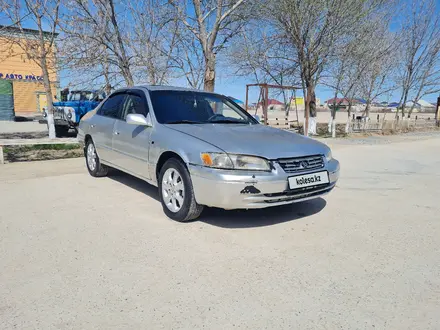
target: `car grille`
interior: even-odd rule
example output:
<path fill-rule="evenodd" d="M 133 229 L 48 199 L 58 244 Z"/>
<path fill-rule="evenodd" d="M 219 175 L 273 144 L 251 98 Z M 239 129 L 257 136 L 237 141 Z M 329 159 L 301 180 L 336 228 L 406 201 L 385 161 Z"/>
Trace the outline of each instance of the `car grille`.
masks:
<path fill-rule="evenodd" d="M 264 194 L 264 196 L 271 199 L 263 201 L 266 203 L 275 203 L 291 201 L 321 195 L 327 193 L 333 189 L 335 185 L 333 184 L 327 184 L 308 188 L 297 189 L 280 193 Z"/>
<path fill-rule="evenodd" d="M 65 120 L 66 119 L 65 116 L 64 108 L 55 108 L 54 113 L 54 118 L 57 119 L 61 119 Z"/>
<path fill-rule="evenodd" d="M 315 156 L 301 157 L 297 158 L 283 159 L 279 159 L 278 162 L 283 169 L 287 173 L 295 173 L 299 172 L 315 170 L 320 169 L 324 167 L 324 160 L 322 155 L 317 155 Z"/>

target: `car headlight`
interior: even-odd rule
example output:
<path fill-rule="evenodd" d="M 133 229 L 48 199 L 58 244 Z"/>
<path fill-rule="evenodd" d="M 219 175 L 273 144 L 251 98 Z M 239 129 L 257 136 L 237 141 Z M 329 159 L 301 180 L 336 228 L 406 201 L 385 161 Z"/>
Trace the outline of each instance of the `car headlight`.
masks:
<path fill-rule="evenodd" d="M 72 118 L 72 113 L 69 111 L 67 115 L 67 118 L 70 119 Z"/>
<path fill-rule="evenodd" d="M 328 162 L 332 160 L 332 153 L 330 149 L 329 149 L 325 155 L 326 161 Z"/>
<path fill-rule="evenodd" d="M 258 171 L 270 171 L 271 169 L 268 161 L 262 158 L 253 156 L 242 155 L 221 153 L 201 153 L 201 159 L 204 165 L 209 167 L 221 169 L 247 170 Z"/>

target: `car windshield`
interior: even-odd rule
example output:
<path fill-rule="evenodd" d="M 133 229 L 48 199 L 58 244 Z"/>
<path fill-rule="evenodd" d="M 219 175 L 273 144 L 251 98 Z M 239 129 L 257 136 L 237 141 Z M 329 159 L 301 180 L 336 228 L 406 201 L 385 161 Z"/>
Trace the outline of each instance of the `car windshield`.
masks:
<path fill-rule="evenodd" d="M 156 117 L 159 123 L 166 124 L 213 124 L 217 123 L 228 124 L 255 124 L 259 123 L 237 105 L 226 97 L 219 95 L 210 93 L 187 91 L 173 91 L 152 91 L 150 94 L 152 103 Z"/>
<path fill-rule="evenodd" d="M 70 95 L 69 100 L 72 101 L 78 101 L 91 100 L 94 96 L 95 95 L 91 92 L 72 92 Z"/>

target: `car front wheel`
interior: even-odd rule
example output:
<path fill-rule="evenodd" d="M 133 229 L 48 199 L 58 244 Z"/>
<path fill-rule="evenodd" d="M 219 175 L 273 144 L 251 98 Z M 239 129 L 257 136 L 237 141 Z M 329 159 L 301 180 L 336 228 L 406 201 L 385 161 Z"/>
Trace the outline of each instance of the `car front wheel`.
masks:
<path fill-rule="evenodd" d="M 159 193 L 164 212 L 171 219 L 182 222 L 193 220 L 199 217 L 203 210 L 203 206 L 198 204 L 195 199 L 194 192 L 189 172 L 183 163 L 179 159 L 172 158 L 165 162 L 165 163 L 161 169 L 158 180 L 159 184 Z"/>

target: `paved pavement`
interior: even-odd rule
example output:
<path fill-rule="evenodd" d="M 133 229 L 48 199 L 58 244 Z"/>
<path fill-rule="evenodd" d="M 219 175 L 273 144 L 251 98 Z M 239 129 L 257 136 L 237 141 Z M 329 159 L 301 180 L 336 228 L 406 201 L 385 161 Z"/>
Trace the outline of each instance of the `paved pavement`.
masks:
<path fill-rule="evenodd" d="M 35 132 L 43 132 L 47 131 L 47 125 L 38 123 L 38 121 L 15 122 L 7 121 L 0 121 L 0 134 L 3 133 L 13 133 L 20 132 L 24 133 Z"/>
<path fill-rule="evenodd" d="M 164 217 L 154 188 L 127 175 L 119 174 L 107 178 L 95 179 L 87 175 L 82 159 L 10 164 L 1 167 L 0 175 L 0 329 L 234 329 L 438 329 L 440 322 L 440 193 L 440 140 L 439 135 L 405 142 L 370 145 L 334 145 L 334 155 L 342 162 L 342 176 L 336 189 L 326 198 L 286 207 L 247 212 L 208 209 L 199 221 L 180 225 Z"/>
<path fill-rule="evenodd" d="M 76 138 L 60 138 L 52 139 L 48 138 L 30 139 L 1 139 L 0 137 L 0 146 L 7 145 L 31 145 L 52 144 L 71 144 L 78 143 L 78 139 Z"/>

